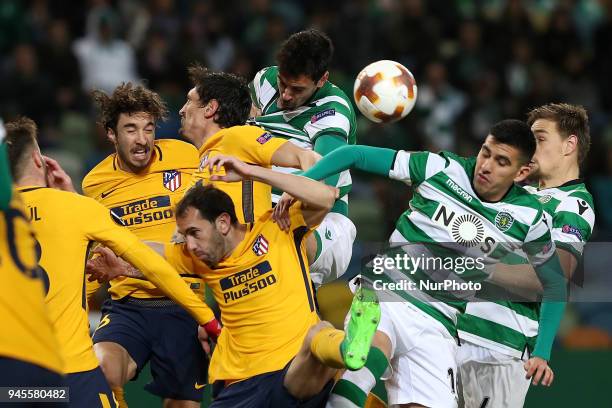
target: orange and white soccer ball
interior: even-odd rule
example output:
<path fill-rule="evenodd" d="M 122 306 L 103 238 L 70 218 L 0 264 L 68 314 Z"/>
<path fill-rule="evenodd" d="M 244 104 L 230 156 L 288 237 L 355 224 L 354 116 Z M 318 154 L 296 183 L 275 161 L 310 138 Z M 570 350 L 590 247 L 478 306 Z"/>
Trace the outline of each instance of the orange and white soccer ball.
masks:
<path fill-rule="evenodd" d="M 355 81 L 353 94 L 356 105 L 364 116 L 376 123 L 390 123 L 404 118 L 414 107 L 417 96 L 417 87 L 412 73 L 404 66 L 397 62 L 389 60 L 380 60 L 365 67 L 358 75 Z"/>

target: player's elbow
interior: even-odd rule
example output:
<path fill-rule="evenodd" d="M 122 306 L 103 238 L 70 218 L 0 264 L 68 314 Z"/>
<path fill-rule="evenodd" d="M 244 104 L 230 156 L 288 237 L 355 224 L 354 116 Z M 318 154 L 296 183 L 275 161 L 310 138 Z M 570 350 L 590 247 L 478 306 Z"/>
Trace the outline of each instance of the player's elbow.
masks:
<path fill-rule="evenodd" d="M 336 187 L 328 186 L 326 185 L 325 193 L 324 198 L 322 204 L 323 209 L 329 212 L 332 208 L 335 202 L 339 195 L 339 191 Z"/>
<path fill-rule="evenodd" d="M 300 169 L 305 171 L 312 167 L 316 162 L 323 157 L 317 153 L 313 151 L 302 149 L 298 154 L 298 160 Z"/>

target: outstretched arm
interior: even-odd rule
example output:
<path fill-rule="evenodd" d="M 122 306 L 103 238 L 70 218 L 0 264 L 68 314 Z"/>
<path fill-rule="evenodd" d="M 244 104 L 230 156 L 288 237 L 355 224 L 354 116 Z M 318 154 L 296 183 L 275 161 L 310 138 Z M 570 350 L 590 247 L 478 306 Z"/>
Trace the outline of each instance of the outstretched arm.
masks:
<path fill-rule="evenodd" d="M 341 147 L 331 152 L 325 156 L 307 171 L 302 174 L 305 176 L 317 180 L 321 180 L 345 170 L 352 169 L 357 169 L 387 177 L 393 166 L 397 151 L 390 149 L 373 147 L 362 145 L 354 145 Z"/>

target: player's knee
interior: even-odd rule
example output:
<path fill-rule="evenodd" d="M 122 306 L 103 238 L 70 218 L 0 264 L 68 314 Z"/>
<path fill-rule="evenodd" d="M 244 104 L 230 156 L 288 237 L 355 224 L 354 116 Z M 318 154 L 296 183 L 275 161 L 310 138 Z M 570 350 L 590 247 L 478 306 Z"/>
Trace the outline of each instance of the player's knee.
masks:
<path fill-rule="evenodd" d="M 119 387 L 122 387 L 124 383 L 122 374 L 121 369 L 117 364 L 113 363 L 112 359 L 106 357 L 99 360 L 101 369 L 111 389 Z"/>
<path fill-rule="evenodd" d="M 332 324 L 326 321 L 321 321 L 310 328 L 305 339 L 305 344 L 309 345 L 312 341 L 315 335 L 323 329 L 326 328 L 334 328 Z"/>
<path fill-rule="evenodd" d="M 111 388 L 122 387 L 130 378 L 135 372 L 135 363 L 130 365 L 130 358 L 126 351 L 120 346 L 113 347 L 102 343 L 94 344 L 94 350 L 107 382 Z M 133 374 L 130 376 L 130 371 Z"/>
<path fill-rule="evenodd" d="M 389 338 L 384 332 L 377 330 L 374 335 L 372 342 L 372 347 L 375 347 L 381 350 L 386 357 L 390 359 L 392 352 L 392 344 Z"/>

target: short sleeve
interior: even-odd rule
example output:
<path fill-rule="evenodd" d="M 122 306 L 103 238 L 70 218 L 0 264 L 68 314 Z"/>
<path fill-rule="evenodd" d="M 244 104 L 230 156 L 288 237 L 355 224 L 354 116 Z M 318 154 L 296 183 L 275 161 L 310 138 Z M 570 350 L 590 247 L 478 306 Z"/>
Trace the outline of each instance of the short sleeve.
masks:
<path fill-rule="evenodd" d="M 556 247 L 551 237 L 550 226 L 551 221 L 547 216 L 543 209 L 538 215 L 535 222 L 530 228 L 525 238 L 523 248 L 531 264 L 535 267 L 542 265 L 554 255 Z"/>
<path fill-rule="evenodd" d="M 272 134 L 261 128 L 254 126 L 235 127 L 237 132 L 230 138 L 224 137 L 222 146 L 220 151 L 225 152 L 229 155 L 235 156 L 248 163 L 266 167 L 272 166 L 272 157 L 276 151 L 288 141 L 282 138 L 273 137 Z"/>
<path fill-rule="evenodd" d="M 418 185 L 435 174 L 443 170 L 447 167 L 448 163 L 446 159 L 440 155 L 429 152 L 413 152 L 399 151 L 396 156 L 393 166 L 389 173 L 389 178 L 401 181 L 409 185 Z"/>

